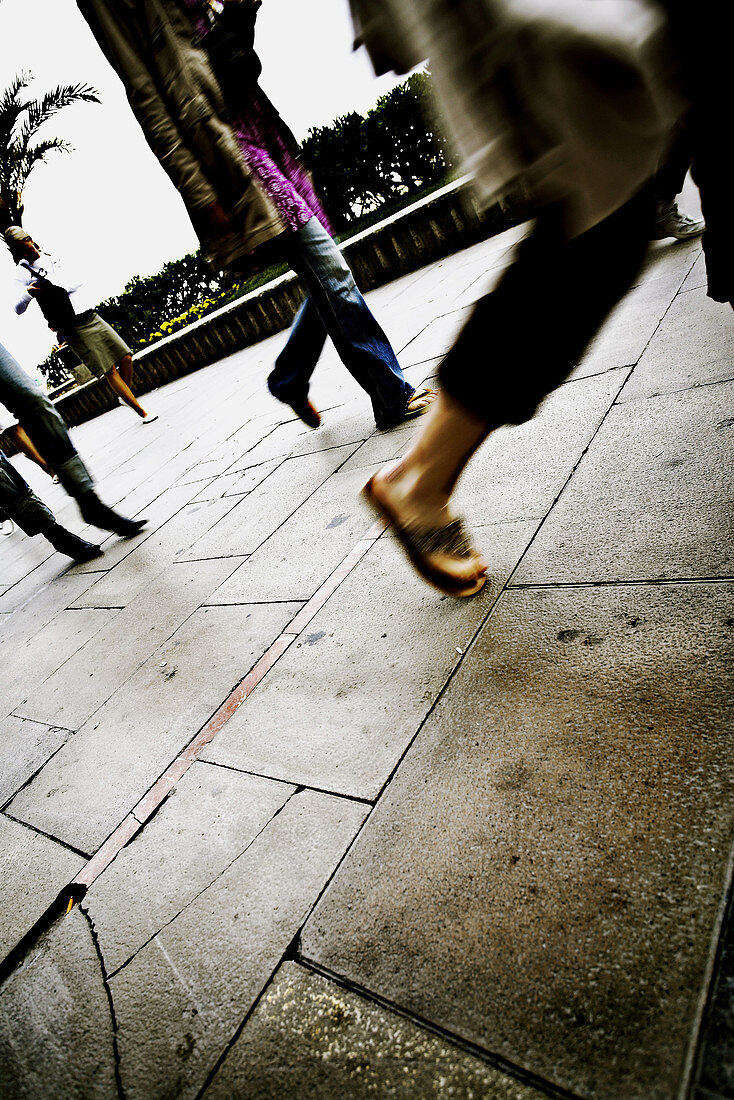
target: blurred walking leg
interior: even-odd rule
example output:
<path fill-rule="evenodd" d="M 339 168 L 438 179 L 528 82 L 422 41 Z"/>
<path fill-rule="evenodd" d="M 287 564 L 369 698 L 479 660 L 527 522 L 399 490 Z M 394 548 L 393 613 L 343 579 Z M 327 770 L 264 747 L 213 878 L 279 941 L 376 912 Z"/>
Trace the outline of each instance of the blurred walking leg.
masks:
<path fill-rule="evenodd" d="M 121 372 L 117 366 L 113 366 L 105 375 L 106 379 L 114 393 L 127 405 L 135 411 L 141 419 L 145 419 L 148 415 L 143 407 L 139 403 L 131 391 L 128 384 L 124 380 Z"/>
<path fill-rule="evenodd" d="M 653 186 L 656 199 L 656 211 L 653 235 L 657 240 L 672 237 L 679 240 L 689 240 L 701 235 L 706 230 L 705 222 L 700 219 L 694 219 L 680 212 L 676 200 L 683 188 L 687 174 L 691 166 L 692 152 L 692 139 L 689 129 L 684 123 L 680 123 L 675 129 L 668 151 L 656 175 Z"/>
<path fill-rule="evenodd" d="M 495 291 L 481 299 L 440 368 L 442 392 L 406 456 L 380 470 L 367 485 L 370 502 L 389 516 L 413 563 L 426 578 L 454 595 L 470 595 L 479 589 L 484 563 L 465 538 L 458 537 L 450 500 L 461 473 L 481 442 L 497 427 L 523 423 L 532 417 L 543 398 L 567 378 L 607 315 L 630 286 L 641 265 L 649 238 L 653 212 L 652 194 L 648 188 L 609 217 L 577 238 L 566 239 L 562 207 L 550 207 L 541 214 L 530 237 L 521 244 L 517 258 Z M 448 532 L 443 545 L 440 532 Z"/>
<path fill-rule="evenodd" d="M 40 454 L 25 430 L 18 424 L 11 427 L 8 431 L 19 451 L 42 469 L 47 474 L 53 478 L 55 475 L 53 471 Z"/>
<path fill-rule="evenodd" d="M 32 491 L 28 485 L 3 454 L 0 451 L 0 504 L 3 513 L 16 523 L 18 527 L 31 537 L 42 534 L 55 549 L 79 562 L 91 560 L 102 553 L 100 546 L 80 538 L 59 524 L 50 510 Z"/>
<path fill-rule="evenodd" d="M 92 477 L 76 451 L 61 416 L 47 397 L 4 347 L 0 344 L 0 399 L 15 416 L 34 441 L 43 458 L 59 478 L 60 482 L 69 495 L 76 499 L 83 517 L 87 522 L 125 537 L 135 535 L 144 525 L 146 520 L 131 520 L 118 514 L 103 503 L 94 490 Z"/>
<path fill-rule="evenodd" d="M 338 247 L 316 217 L 287 238 L 287 259 L 306 286 L 309 296 L 300 310 L 288 341 L 268 381 L 273 395 L 290 404 L 307 396 L 309 381 L 324 345 L 326 334 L 331 338 L 342 361 L 357 382 L 370 395 L 377 428 L 389 428 L 416 413 L 426 411 L 434 394 L 416 395 L 414 388 L 405 379 L 389 340 L 367 305 L 356 285 L 352 272 Z"/>

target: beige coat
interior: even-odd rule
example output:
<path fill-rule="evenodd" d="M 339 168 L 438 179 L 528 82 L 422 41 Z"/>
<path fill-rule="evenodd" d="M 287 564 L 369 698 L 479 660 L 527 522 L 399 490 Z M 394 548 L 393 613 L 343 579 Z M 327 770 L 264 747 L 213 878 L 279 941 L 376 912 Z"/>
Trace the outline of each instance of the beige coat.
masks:
<path fill-rule="evenodd" d="M 563 201 L 569 234 L 581 233 L 627 201 L 652 176 L 668 143 L 671 127 L 686 106 L 676 93 L 663 19 L 649 0 L 350 0 L 358 40 L 367 46 L 377 71 L 404 71 L 428 57 L 439 104 L 455 143 L 487 204 L 496 200 L 521 183 L 537 203 Z"/>
<path fill-rule="evenodd" d="M 196 30 L 186 9 L 176 0 L 76 0 L 105 55 L 123 83 L 130 104 L 150 146 L 183 198 L 205 255 L 220 269 L 236 263 L 255 249 L 279 236 L 285 228 L 274 206 L 248 172 L 205 50 L 196 44 Z M 212 204 L 218 202 L 229 217 L 226 222 L 212 218 Z"/>

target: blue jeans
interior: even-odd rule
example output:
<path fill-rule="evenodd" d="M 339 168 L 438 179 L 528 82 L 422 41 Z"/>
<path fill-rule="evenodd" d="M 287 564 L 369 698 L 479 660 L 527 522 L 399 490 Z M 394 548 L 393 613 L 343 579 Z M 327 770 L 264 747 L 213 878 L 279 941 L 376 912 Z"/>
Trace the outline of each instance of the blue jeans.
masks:
<path fill-rule="evenodd" d="M 63 419 L 38 384 L 31 379 L 7 350 L 0 343 L 0 400 L 7 407 L 26 430 L 42 455 L 58 477 L 65 490 L 72 496 L 76 498 L 93 487 L 93 479 L 73 446 Z"/>
<path fill-rule="evenodd" d="M 331 338 L 342 361 L 357 382 L 369 394 L 378 428 L 388 428 L 400 422 L 414 390 L 405 380 L 389 340 L 373 316 L 356 285 L 351 271 L 338 247 L 315 216 L 299 230 L 287 235 L 286 258 L 305 286 L 308 294 L 297 314 L 288 339 L 268 379 L 269 389 L 275 397 L 288 403 L 300 402 L 307 398 L 310 379 L 323 349 L 327 335 Z"/>

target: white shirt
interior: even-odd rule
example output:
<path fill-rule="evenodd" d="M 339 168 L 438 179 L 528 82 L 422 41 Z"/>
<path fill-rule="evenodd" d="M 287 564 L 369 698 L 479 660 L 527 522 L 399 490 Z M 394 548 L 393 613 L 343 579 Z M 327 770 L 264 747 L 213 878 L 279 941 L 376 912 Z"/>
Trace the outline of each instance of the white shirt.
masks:
<path fill-rule="evenodd" d="M 50 256 L 43 254 L 37 260 L 30 264 L 31 269 L 46 277 L 56 285 L 62 287 L 68 292 L 74 311 L 78 315 L 94 308 L 97 303 L 82 282 L 70 274 L 63 265 L 52 260 Z M 28 261 L 24 261 L 16 266 L 14 284 L 16 296 L 15 309 L 16 314 L 24 313 L 34 298 L 27 290 L 34 280 L 30 270 L 26 265 Z"/>

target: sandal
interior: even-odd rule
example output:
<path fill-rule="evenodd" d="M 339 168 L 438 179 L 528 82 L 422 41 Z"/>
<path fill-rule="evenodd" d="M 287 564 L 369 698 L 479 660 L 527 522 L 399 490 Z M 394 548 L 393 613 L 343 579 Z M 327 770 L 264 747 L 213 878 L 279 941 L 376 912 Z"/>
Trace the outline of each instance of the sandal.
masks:
<path fill-rule="evenodd" d="M 414 392 L 407 404 L 402 420 L 410 420 L 426 413 L 429 409 L 437 396 L 437 392 L 430 388 L 426 387 Z"/>
<path fill-rule="evenodd" d="M 362 493 L 369 506 L 379 515 L 384 515 L 390 520 L 397 538 L 414 568 L 428 582 L 445 594 L 460 598 L 473 596 L 483 588 L 486 582 L 486 574 L 469 581 L 456 577 L 449 572 L 431 564 L 427 559 L 432 555 L 443 554 L 462 559 L 474 556 L 476 552 L 461 520 L 455 519 L 440 527 L 419 529 L 402 526 L 397 517 L 389 508 L 378 500 L 374 491 L 374 475 L 362 489 Z"/>

